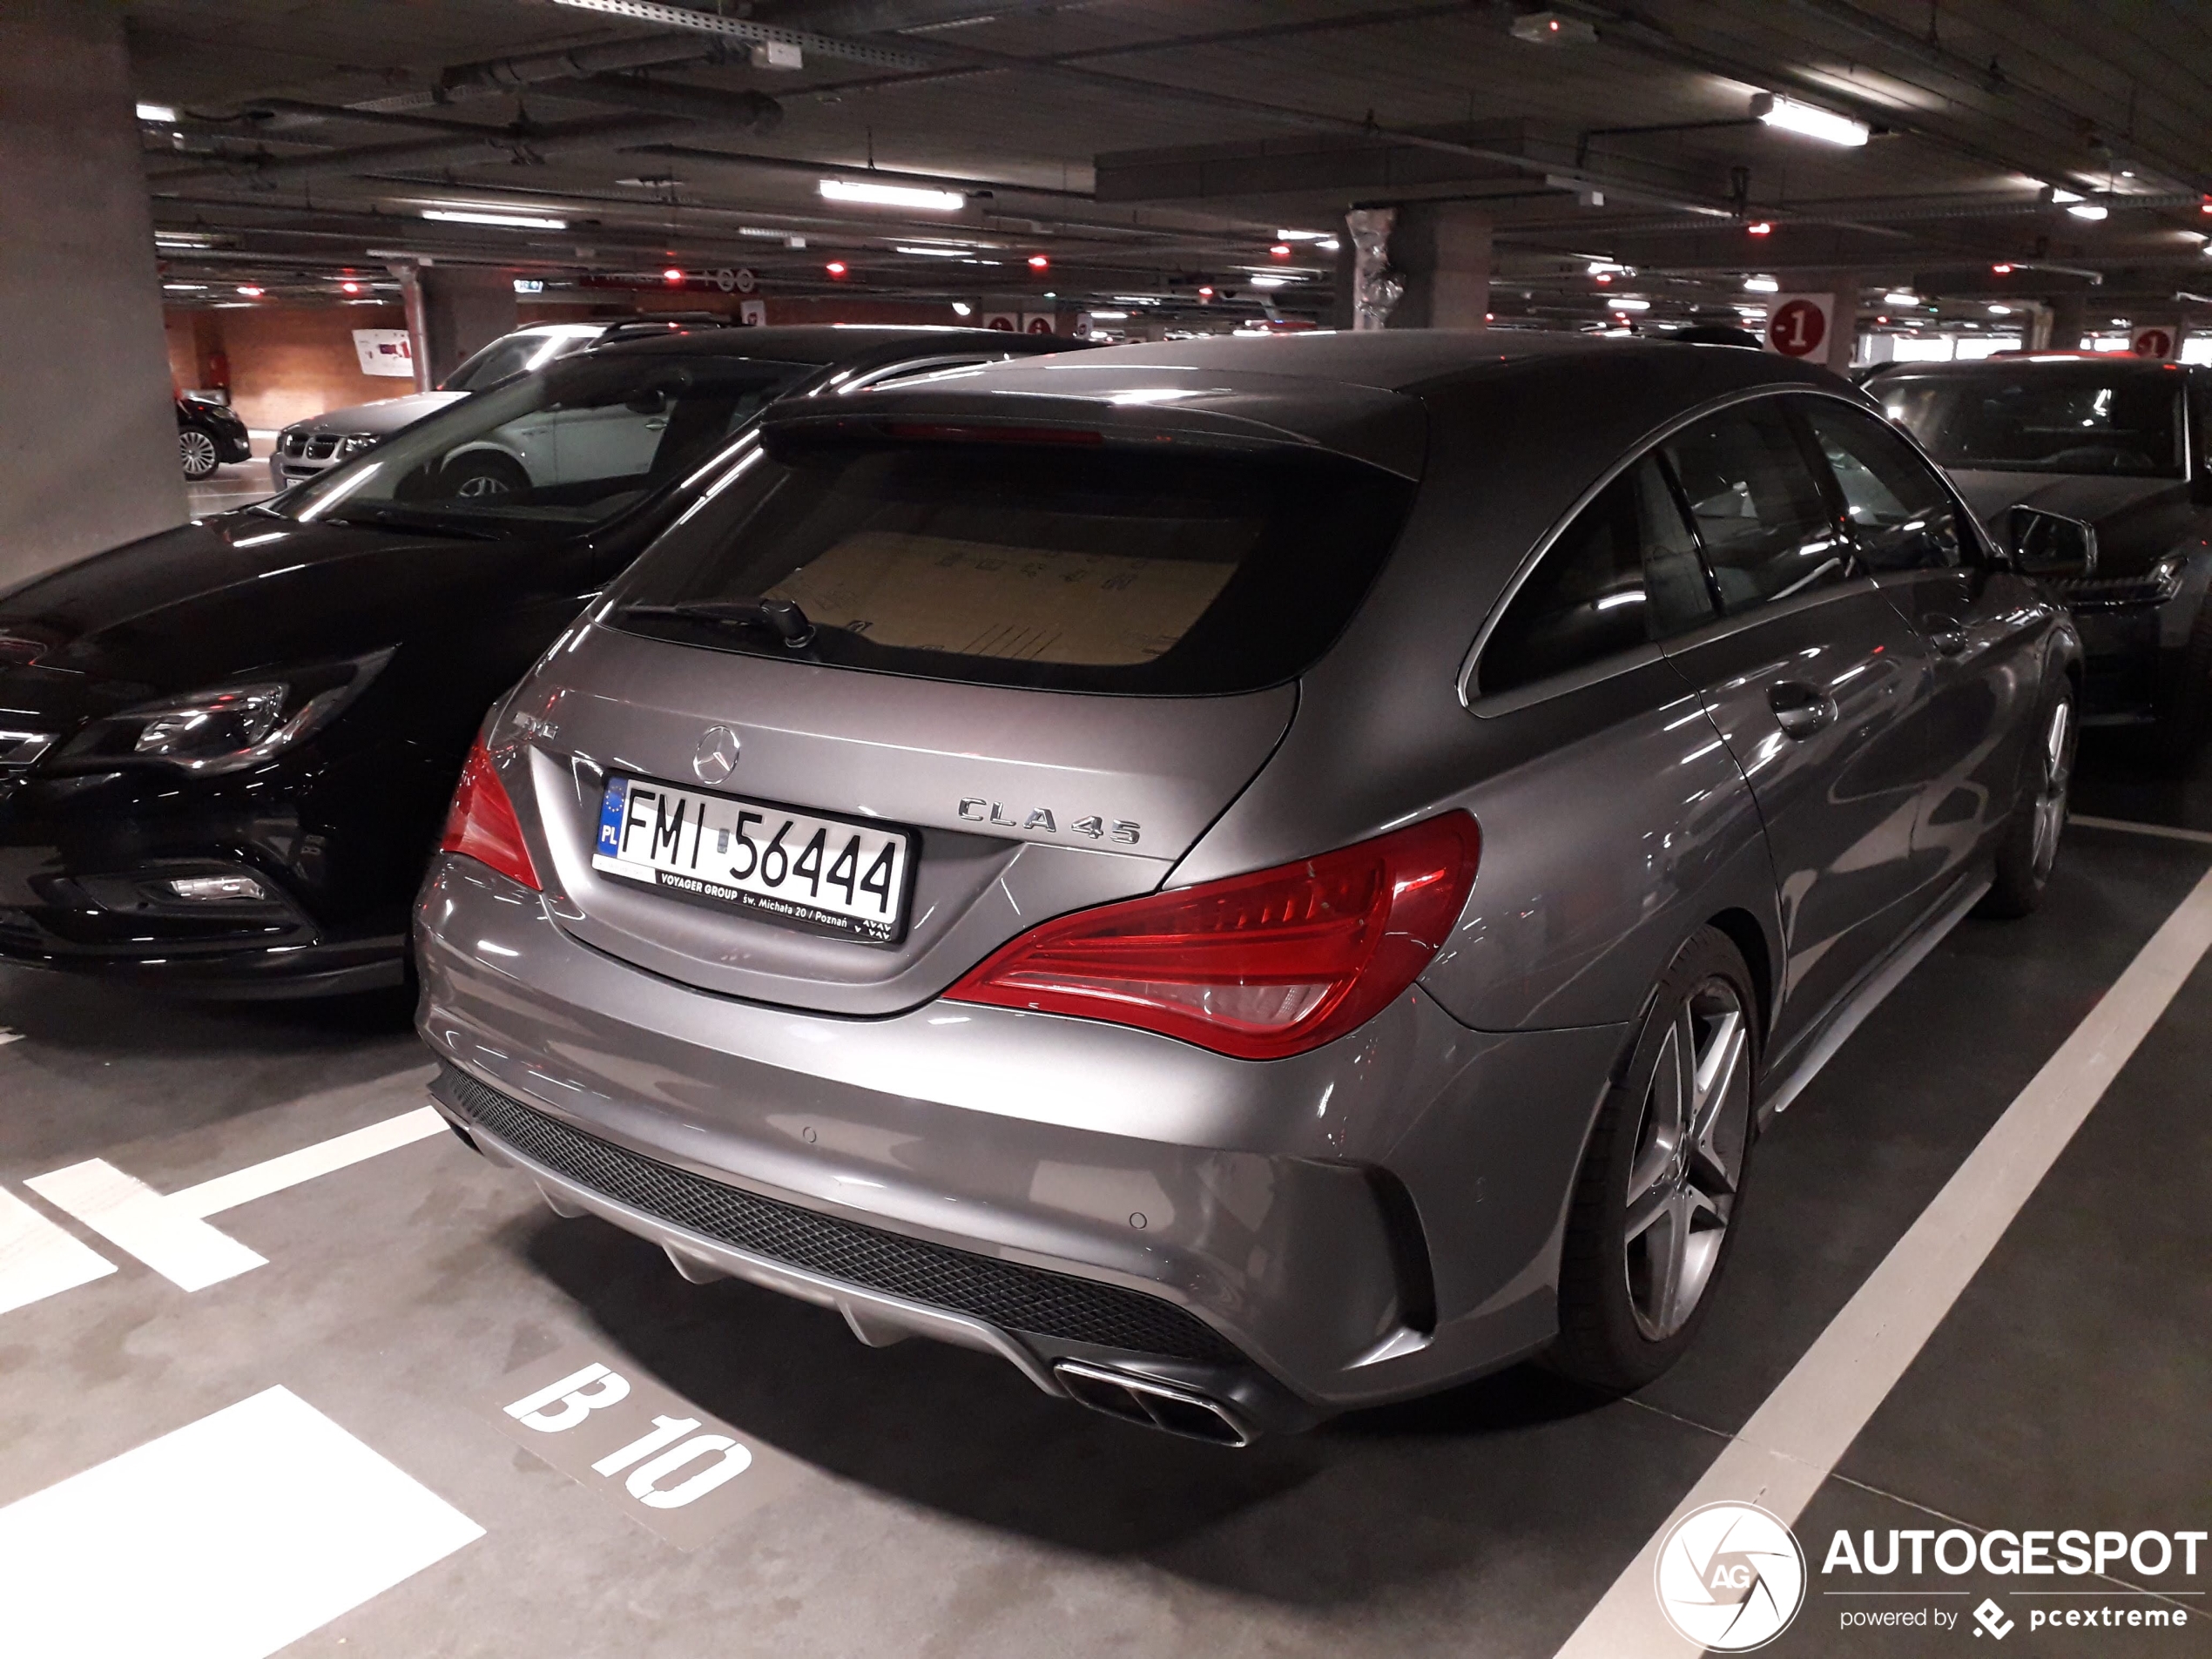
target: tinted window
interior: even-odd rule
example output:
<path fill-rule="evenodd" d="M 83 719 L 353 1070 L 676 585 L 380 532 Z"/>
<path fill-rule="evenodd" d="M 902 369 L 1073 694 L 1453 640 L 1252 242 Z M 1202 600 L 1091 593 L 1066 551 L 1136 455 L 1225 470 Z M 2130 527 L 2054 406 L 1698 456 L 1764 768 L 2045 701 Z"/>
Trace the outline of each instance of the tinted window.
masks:
<path fill-rule="evenodd" d="M 815 660 L 932 678 L 1065 690 L 1185 694 L 1250 690 L 1293 677 L 1316 658 L 1347 623 L 1393 543 L 1413 494 L 1411 483 L 1355 462 L 1327 457 L 1265 458 L 1214 451 L 1162 454 L 1076 442 L 806 442 L 784 438 L 736 486 L 715 494 L 646 553 L 622 598 L 654 604 L 765 598 L 795 601 L 815 627 Z M 670 618 L 624 617 L 617 624 L 700 645 L 786 657 L 772 634 Z"/>
<path fill-rule="evenodd" d="M 1669 438 L 1661 448 L 1682 487 L 1723 610 L 1731 615 L 1846 579 L 1849 546 L 1838 533 L 1789 417 L 1779 400 L 1765 399 L 1723 411 Z"/>
<path fill-rule="evenodd" d="M 1956 568 L 1965 558 L 1956 507 L 1930 467 L 1899 436 L 1872 415 L 1825 400 L 1804 404 L 1804 413 L 1845 501 L 1862 563 L 1877 571 Z"/>
<path fill-rule="evenodd" d="M 1594 664 L 1710 619 L 1714 605 L 1692 542 L 1668 482 L 1655 460 L 1647 456 L 1608 486 L 1563 531 L 1519 590 L 1485 645 L 1477 681 L 1482 694 L 1494 695 L 1539 679 Z"/>
<path fill-rule="evenodd" d="M 2108 365 L 2075 361 L 1987 366 L 1973 369 L 1884 375 L 1871 389 L 1892 419 L 1898 421 L 1944 465 L 1956 469 L 2182 476 L 2181 407 L 2182 374 L 2125 362 Z"/>

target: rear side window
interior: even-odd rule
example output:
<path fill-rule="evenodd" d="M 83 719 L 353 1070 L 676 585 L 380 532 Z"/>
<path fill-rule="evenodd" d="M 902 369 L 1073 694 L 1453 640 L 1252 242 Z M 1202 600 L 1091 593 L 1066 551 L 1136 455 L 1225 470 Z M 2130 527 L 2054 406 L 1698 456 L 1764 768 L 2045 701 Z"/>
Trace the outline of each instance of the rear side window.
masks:
<path fill-rule="evenodd" d="M 1777 399 L 1764 399 L 1722 411 L 1668 439 L 1661 448 L 1682 486 L 1724 612 L 1732 615 L 1847 579 L 1850 546 L 1835 524 L 1785 409 Z"/>
<path fill-rule="evenodd" d="M 817 631 L 809 652 L 816 661 L 931 678 L 1072 691 L 1197 695 L 1251 690 L 1296 677 L 1341 632 L 1387 555 L 1414 493 L 1412 483 L 1359 463 L 1322 455 L 1269 457 L 1217 450 L 1165 455 L 1079 442 L 801 442 L 786 438 L 742 481 L 650 550 L 627 585 L 624 602 L 658 605 L 768 599 L 796 602 Z M 728 650 L 789 655 L 772 636 L 675 617 L 625 617 L 613 616 L 622 627 Z"/>
<path fill-rule="evenodd" d="M 1655 458 L 1647 455 L 1615 481 L 1572 520 L 1518 591 L 1484 647 L 1477 680 L 1480 694 L 1496 695 L 1548 677 L 1583 668 L 1710 620 L 1715 610 L 1696 551 L 1669 484 Z"/>
<path fill-rule="evenodd" d="M 1900 436 L 1870 413 L 1823 399 L 1807 402 L 1802 409 L 1846 502 L 1863 565 L 1876 571 L 1948 569 L 1960 566 L 1965 557 L 1956 507 L 1931 469 Z"/>

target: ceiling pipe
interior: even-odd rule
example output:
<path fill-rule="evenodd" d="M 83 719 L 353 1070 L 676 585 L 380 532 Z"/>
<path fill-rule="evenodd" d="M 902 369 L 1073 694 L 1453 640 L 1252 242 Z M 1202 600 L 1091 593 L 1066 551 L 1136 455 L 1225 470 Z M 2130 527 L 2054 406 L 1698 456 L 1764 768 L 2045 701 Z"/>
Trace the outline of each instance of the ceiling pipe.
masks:
<path fill-rule="evenodd" d="M 678 117 L 762 135 L 773 132 L 782 120 L 784 110 L 775 98 L 754 91 L 732 91 L 652 79 L 636 75 L 606 73 L 592 75 L 551 88 L 549 96 Z"/>
<path fill-rule="evenodd" d="M 481 128 L 481 138 L 447 137 L 337 150 L 307 157 L 245 158 L 152 174 L 149 182 L 156 187 L 203 179 L 230 178 L 263 185 L 309 178 L 355 175 L 389 168 L 483 162 L 500 159 L 520 163 L 539 160 L 554 154 L 653 138 L 693 129 L 690 121 L 644 117 L 614 117 L 538 127 L 523 125 Z"/>

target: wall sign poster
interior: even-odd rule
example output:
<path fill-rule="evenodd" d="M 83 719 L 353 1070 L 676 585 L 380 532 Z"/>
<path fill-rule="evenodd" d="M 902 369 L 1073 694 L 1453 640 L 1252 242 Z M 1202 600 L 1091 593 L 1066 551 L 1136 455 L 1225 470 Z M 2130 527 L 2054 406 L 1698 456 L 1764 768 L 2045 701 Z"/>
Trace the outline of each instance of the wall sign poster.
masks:
<path fill-rule="evenodd" d="M 982 327 L 995 331 L 1009 332 L 1022 332 L 1022 318 L 1017 314 L 998 313 L 986 313 L 982 319 Z"/>
<path fill-rule="evenodd" d="M 1799 359 L 1821 358 L 1825 353 L 1830 327 L 1830 295 L 1777 295 L 1772 305 L 1765 334 L 1766 348 L 1784 355 Z"/>
<path fill-rule="evenodd" d="M 2139 357 L 2160 361 L 2171 361 L 2175 352 L 2175 330 L 2161 326 L 2148 326 L 2136 328 L 2132 334 L 2131 348 L 2134 354 Z"/>
<path fill-rule="evenodd" d="M 740 301 L 738 320 L 742 327 L 760 327 L 765 325 L 765 305 L 764 300 L 753 299 Z"/>
<path fill-rule="evenodd" d="M 403 329 L 358 329 L 351 331 L 361 373 L 369 375 L 413 379 L 415 373 L 409 333 Z"/>
<path fill-rule="evenodd" d="M 1032 334 L 1049 335 L 1057 333 L 1057 319 L 1055 314 L 1023 314 L 1022 320 L 1022 332 Z"/>

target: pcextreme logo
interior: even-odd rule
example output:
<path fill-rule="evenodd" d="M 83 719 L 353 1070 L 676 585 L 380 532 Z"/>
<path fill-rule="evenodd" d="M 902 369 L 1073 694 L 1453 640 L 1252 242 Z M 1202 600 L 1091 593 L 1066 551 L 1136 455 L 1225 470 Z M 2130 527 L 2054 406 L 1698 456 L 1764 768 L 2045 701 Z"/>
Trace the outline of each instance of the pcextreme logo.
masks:
<path fill-rule="evenodd" d="M 1669 1529 L 1661 1545 L 1655 1568 L 1655 1588 L 1662 1614 L 1680 1635 L 1711 1652 L 1748 1652 L 1771 1642 L 1787 1629 L 1805 1600 L 1806 1562 L 1791 1529 L 1777 1516 L 1754 1505 L 1724 1501 L 1705 1505 L 1684 1516 Z"/>

